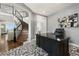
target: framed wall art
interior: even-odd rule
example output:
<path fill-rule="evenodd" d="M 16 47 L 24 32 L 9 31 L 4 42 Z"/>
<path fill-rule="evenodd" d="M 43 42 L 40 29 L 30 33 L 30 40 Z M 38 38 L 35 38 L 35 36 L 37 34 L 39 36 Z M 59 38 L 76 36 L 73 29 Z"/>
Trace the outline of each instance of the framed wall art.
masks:
<path fill-rule="evenodd" d="M 78 23 L 78 13 L 75 13 L 75 14 L 65 17 L 64 17 L 60 19 L 60 17 L 58 20 L 60 28 L 61 27 L 77 27 Z"/>

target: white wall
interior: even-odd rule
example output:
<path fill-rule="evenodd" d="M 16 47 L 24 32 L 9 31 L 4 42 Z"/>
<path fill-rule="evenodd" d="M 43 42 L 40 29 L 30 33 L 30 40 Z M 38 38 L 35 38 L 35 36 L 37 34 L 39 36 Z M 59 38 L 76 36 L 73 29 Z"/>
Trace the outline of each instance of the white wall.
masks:
<path fill-rule="evenodd" d="M 13 22 L 14 17 L 12 16 L 14 15 L 4 13 L 0 11 L 0 20 L 2 20 L 8 22 Z"/>
<path fill-rule="evenodd" d="M 66 16 L 71 15 L 75 13 L 78 13 L 79 14 L 79 4 L 76 4 L 76 5 L 69 7 L 60 11 L 56 13 L 51 15 L 51 16 L 48 17 L 48 32 L 54 32 L 57 27 L 58 29 L 58 20 L 57 22 L 58 18 L 62 18 Z M 79 44 L 79 27 L 75 28 L 74 27 L 72 28 L 65 28 L 67 36 L 69 36 L 71 38 L 70 41 L 76 44 Z M 79 16 L 78 17 L 78 24 L 79 22 Z"/>
<path fill-rule="evenodd" d="M 0 20 L 3 20 L 5 22 L 0 22 L 0 24 L 5 24 L 5 25 L 9 23 L 13 22 L 14 18 L 13 15 L 5 13 L 0 11 Z M 13 30 L 10 30 L 8 33 L 8 40 L 13 40 L 14 35 Z M 0 33 L 1 35 L 1 31 Z M 6 31 L 6 28 L 5 29 Z"/>

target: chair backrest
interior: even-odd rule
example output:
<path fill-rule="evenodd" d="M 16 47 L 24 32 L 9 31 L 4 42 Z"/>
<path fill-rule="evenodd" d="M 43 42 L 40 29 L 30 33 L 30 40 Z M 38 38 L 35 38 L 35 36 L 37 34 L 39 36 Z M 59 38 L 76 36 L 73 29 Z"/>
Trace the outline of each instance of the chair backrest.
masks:
<path fill-rule="evenodd" d="M 56 37 L 56 38 L 63 39 L 64 39 L 65 31 L 63 28 L 57 28 L 54 33 Z"/>

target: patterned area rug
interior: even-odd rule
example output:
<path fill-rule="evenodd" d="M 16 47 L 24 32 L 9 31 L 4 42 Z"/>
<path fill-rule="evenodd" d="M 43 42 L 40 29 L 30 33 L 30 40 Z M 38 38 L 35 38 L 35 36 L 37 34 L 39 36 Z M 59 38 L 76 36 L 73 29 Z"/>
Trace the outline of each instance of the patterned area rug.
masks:
<path fill-rule="evenodd" d="M 36 46 L 36 41 L 34 39 L 32 42 L 28 43 L 27 42 L 22 46 L 12 49 L 9 51 L 5 53 L 0 53 L 0 56 L 47 56 L 48 55 L 43 49 Z"/>
<path fill-rule="evenodd" d="M 48 55 L 43 49 L 36 46 L 36 41 L 34 39 L 32 42 L 28 43 L 26 43 L 22 46 L 12 49 L 9 51 L 5 53 L 0 53 L 0 56 L 48 56 Z M 77 47 L 70 45 L 69 48 L 70 56 L 79 56 L 79 47 Z"/>
<path fill-rule="evenodd" d="M 79 56 L 79 47 L 73 46 L 74 45 L 69 45 L 69 50 L 70 56 Z"/>

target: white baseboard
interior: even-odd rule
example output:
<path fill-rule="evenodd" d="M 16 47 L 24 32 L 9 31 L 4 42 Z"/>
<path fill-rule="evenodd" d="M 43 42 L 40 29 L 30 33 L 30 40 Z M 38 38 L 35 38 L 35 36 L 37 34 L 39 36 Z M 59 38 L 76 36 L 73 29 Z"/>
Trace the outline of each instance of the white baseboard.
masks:
<path fill-rule="evenodd" d="M 79 45 L 73 43 L 69 43 L 69 45 L 73 45 L 74 46 L 79 47 Z"/>
<path fill-rule="evenodd" d="M 35 38 L 31 40 L 30 41 L 28 37 L 28 40 L 23 43 L 24 44 L 29 43 L 33 40 L 37 40 Z"/>

